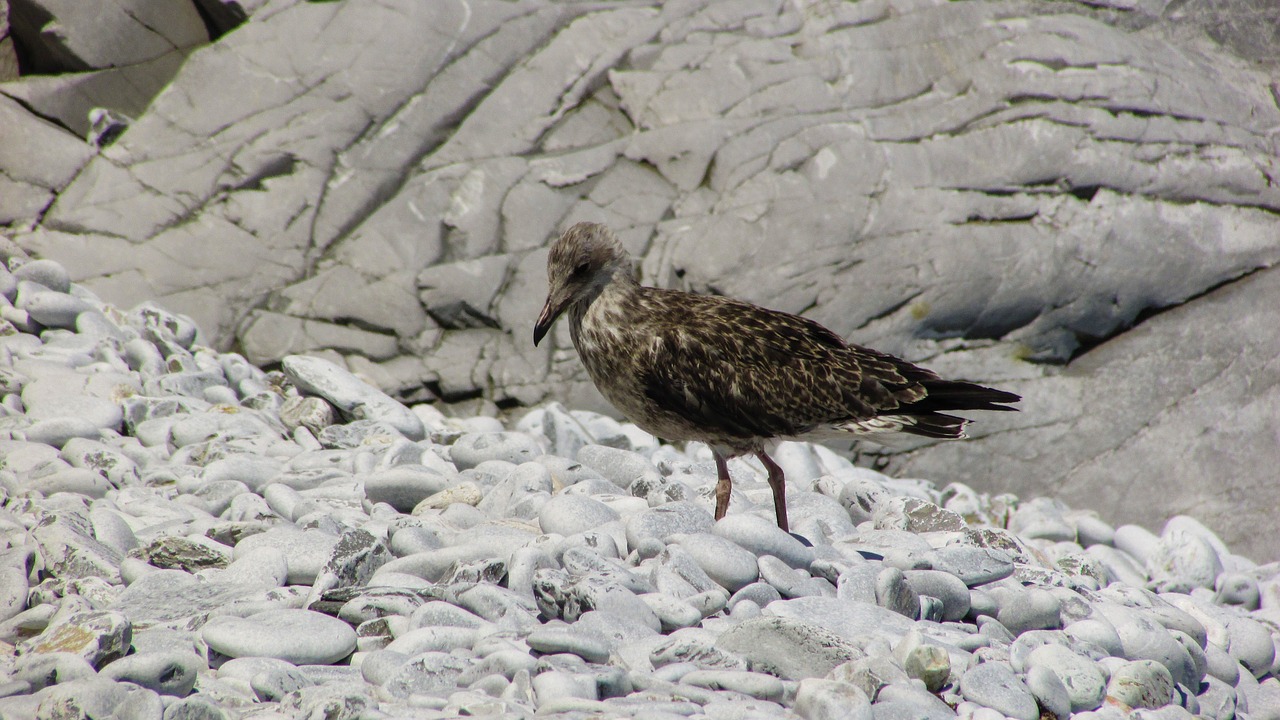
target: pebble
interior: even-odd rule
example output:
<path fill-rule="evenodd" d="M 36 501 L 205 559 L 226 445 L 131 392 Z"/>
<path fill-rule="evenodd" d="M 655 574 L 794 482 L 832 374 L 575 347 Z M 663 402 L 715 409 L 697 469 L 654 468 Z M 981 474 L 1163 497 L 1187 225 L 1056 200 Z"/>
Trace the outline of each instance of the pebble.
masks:
<path fill-rule="evenodd" d="M 301 609 L 269 610 L 244 617 L 223 616 L 214 618 L 204 625 L 200 635 L 211 649 L 229 657 L 264 657 L 280 659 L 296 664 L 330 664 L 348 655 L 356 648 L 356 633 L 348 624 L 323 614 Z"/>
<path fill-rule="evenodd" d="M 197 673 L 206 667 L 205 661 L 193 653 L 178 651 L 163 652 L 140 652 L 120 658 L 102 668 L 100 675 L 116 681 L 127 682 L 149 689 L 162 695 L 184 697 L 192 691 L 197 679 Z"/>
<path fill-rule="evenodd" d="M 559 494 L 550 498 L 538 511 L 539 525 L 544 533 L 554 533 L 567 536 L 593 529 L 620 519 L 618 512 L 599 500 L 588 496 L 569 494 Z"/>
<path fill-rule="evenodd" d="M 666 541 L 675 543 L 685 550 L 704 572 L 717 584 L 732 593 L 756 581 L 760 575 L 757 557 L 740 546 L 715 534 L 707 533 L 688 533 L 667 536 Z"/>
<path fill-rule="evenodd" d="M 1280 702 L 1274 623 L 1280 565 L 1253 565 L 1191 518 L 1172 518 L 1157 536 L 1131 524 L 1113 528 L 1088 510 L 900 479 L 856 467 L 826 448 L 787 443 L 776 458 L 787 468 L 794 536 L 775 527 L 768 487 L 753 462 L 738 463 L 733 514 L 716 523 L 710 515 L 715 469 L 703 447 L 675 448 L 613 419 L 552 404 L 533 409 L 513 428 L 494 416 L 450 418 L 427 404 L 407 409 L 326 360 L 291 358 L 273 374 L 202 346 L 194 323 L 151 304 L 121 313 L 71 285 L 59 292 L 58 265 L 35 266 L 8 291 L 22 306 L 4 311 L 15 334 L 0 337 L 0 405 L 9 431 L 0 442 L 0 717 L 87 716 L 134 718 L 547 716 L 559 712 L 649 718 L 1030 718 L 1034 712 L 1120 718 L 1120 702 L 1161 718 L 1267 716 Z"/>
<path fill-rule="evenodd" d="M 964 698 L 979 705 L 998 711 L 1005 716 L 1022 720 L 1036 720 L 1040 717 L 1038 707 L 1031 691 L 1022 680 L 1018 678 L 1006 664 L 995 661 L 978 664 L 961 675 L 960 684 L 961 692 Z"/>
<path fill-rule="evenodd" d="M 712 533 L 731 542 L 737 547 L 745 550 L 757 557 L 766 555 L 775 557 L 794 568 L 807 570 L 815 558 L 812 548 L 803 544 L 792 535 L 781 530 L 773 521 L 753 515 L 743 514 L 728 515 L 713 526 Z"/>
<path fill-rule="evenodd" d="M 1033 671 L 1040 679 L 1039 685 L 1043 686 L 1043 672 L 1049 672 L 1055 675 L 1066 693 L 1071 712 L 1087 711 L 1097 709 L 1102 703 L 1105 696 L 1107 679 L 1094 663 L 1063 645 L 1050 644 L 1034 648 L 1026 659 L 1028 678 Z"/>
<path fill-rule="evenodd" d="M 410 410 L 381 391 L 334 364 L 320 358 L 294 355 L 281 359 L 281 368 L 285 374 L 301 391 L 322 397 L 336 408 L 356 420 L 375 419 L 388 424 L 412 441 L 424 440 L 427 432 L 420 419 Z"/>
<path fill-rule="evenodd" d="M 1106 695 L 1110 698 L 1130 708 L 1159 708 L 1169 703 L 1174 691 L 1174 681 L 1168 670 L 1161 664 L 1151 660 L 1139 660 L 1125 663 L 1113 672 L 1107 686 Z"/>

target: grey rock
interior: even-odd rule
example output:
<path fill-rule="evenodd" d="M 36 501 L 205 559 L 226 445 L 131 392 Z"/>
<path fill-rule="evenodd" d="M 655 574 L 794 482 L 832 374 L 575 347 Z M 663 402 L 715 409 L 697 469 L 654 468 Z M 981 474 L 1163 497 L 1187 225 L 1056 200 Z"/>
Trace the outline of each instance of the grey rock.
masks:
<path fill-rule="evenodd" d="M 589 445 L 580 449 L 577 456 L 579 462 L 597 472 L 603 477 L 623 489 L 630 489 L 639 479 L 654 483 L 661 483 L 663 478 L 656 468 L 640 454 L 627 450 L 600 445 Z"/>
<path fill-rule="evenodd" d="M 568 626 L 546 626 L 538 628 L 527 637 L 526 641 L 531 649 L 545 654 L 570 653 L 578 656 L 589 662 L 596 663 L 606 663 L 610 656 L 609 646 L 603 639 L 588 631 L 570 625 Z"/>
<path fill-rule="evenodd" d="M 198 672 L 208 667 L 204 661 L 192 653 L 176 651 L 172 652 L 140 652 L 117 659 L 101 669 L 100 675 L 116 681 L 129 682 L 163 695 L 183 697 L 190 693 L 196 682 Z"/>
<path fill-rule="evenodd" d="M 714 524 L 711 514 L 702 508 L 686 502 L 674 502 L 634 514 L 625 520 L 627 544 L 632 548 L 637 548 L 644 539 L 663 540 L 671 535 L 704 532 L 710 531 Z"/>
<path fill-rule="evenodd" d="M 131 554 L 158 568 L 165 569 L 179 569 L 191 572 L 208 568 L 224 568 L 231 562 L 233 549 L 203 536 L 162 536 L 134 550 Z"/>
<path fill-rule="evenodd" d="M 1106 690 L 1106 679 L 1094 663 L 1063 645 L 1044 645 L 1035 649 L 1029 654 L 1026 663 L 1029 672 L 1033 671 L 1039 674 L 1046 671 L 1054 674 L 1067 693 L 1070 710 L 1074 712 L 1087 711 L 1097 709 L 1102 703 Z M 1044 684 L 1038 681 L 1036 685 Z"/>
<path fill-rule="evenodd" d="M 808 678 L 800 681 L 797 687 L 794 706 L 796 713 L 807 720 L 836 720 L 841 717 L 850 720 L 871 720 L 873 716 L 871 704 L 866 695 L 854 685 L 838 681 L 814 678 Z"/>
<path fill-rule="evenodd" d="M 337 537 L 320 531 L 281 527 L 247 537 L 239 542 L 234 548 L 233 555 L 237 559 L 247 553 L 261 547 L 276 547 L 285 553 L 289 567 L 288 583 L 293 584 L 310 584 L 314 582 L 331 556 L 339 540 Z"/>
<path fill-rule="evenodd" d="M 725 517 L 714 525 L 711 532 L 758 556 L 769 555 L 777 558 L 794 568 L 807 569 L 814 559 L 814 552 L 791 535 L 781 530 L 775 523 L 755 515 L 741 514 L 734 514 Z"/>
<path fill-rule="evenodd" d="M 13 678 L 26 683 L 33 692 L 45 687 L 90 677 L 96 673 L 94 667 L 79 653 L 58 650 L 24 655 L 14 661 Z"/>
<path fill-rule="evenodd" d="M 1276 658 L 1276 647 L 1274 636 L 1261 623 L 1246 617 L 1237 617 L 1230 620 L 1227 625 L 1229 644 L 1227 648 L 1228 654 L 1256 677 L 1260 678 L 1269 673 Z"/>
<path fill-rule="evenodd" d="M 469 649 L 475 641 L 477 634 L 474 627 L 446 626 L 422 626 L 401 634 L 386 646 L 385 650 L 409 657 L 415 656 L 427 652 L 448 652 L 458 648 Z"/>
<path fill-rule="evenodd" d="M 559 494 L 554 496 L 541 507 L 538 514 L 538 519 L 543 532 L 560 534 L 566 536 L 596 528 L 604 524 L 618 520 L 620 516 L 616 511 L 595 498 L 568 494 Z"/>
<path fill-rule="evenodd" d="M 1168 671 L 1163 665 L 1151 660 L 1139 660 L 1126 663 L 1113 672 L 1107 686 L 1107 696 L 1131 708 L 1159 708 L 1169 703 L 1173 694 L 1174 686 L 1173 680 Z"/>
<path fill-rule="evenodd" d="M 410 440 L 423 440 L 427 435 L 421 420 L 407 408 L 384 393 L 345 370 L 320 358 L 291 355 L 282 359 L 281 366 L 288 377 L 299 389 L 322 397 L 353 420 L 376 419 L 393 427 Z"/>
<path fill-rule="evenodd" d="M 1039 716 L 1039 710 L 1034 697 L 1024 682 L 1016 676 L 1008 666 L 999 662 L 985 662 L 966 671 L 960 680 L 960 689 L 964 698 L 983 706 L 999 711 L 1004 715 L 1022 720 L 1036 720 Z"/>
<path fill-rule="evenodd" d="M 534 440 L 528 436 L 520 433 L 506 432 L 495 432 L 491 433 L 467 433 L 458 438 L 450 448 L 450 459 L 459 470 L 471 469 L 486 461 L 499 460 L 515 464 L 530 461 L 543 453 Z"/>
<path fill-rule="evenodd" d="M 693 559 L 712 580 L 731 593 L 736 591 L 756 581 L 760 574 L 757 565 L 757 559 L 754 555 L 735 543 L 714 534 L 705 533 L 678 534 L 669 536 L 668 540 L 677 544 Z"/>
<path fill-rule="evenodd" d="M 715 643 L 715 647 L 746 659 L 753 670 L 770 673 L 787 680 L 823 677 L 834 667 L 861 652 L 854 643 L 820 626 L 799 619 L 766 616 L 741 622 L 722 633 Z"/>
<path fill-rule="evenodd" d="M 782 699 L 783 691 L 783 683 L 775 676 L 758 672 L 735 670 L 696 670 L 683 676 L 681 682 L 688 685 L 715 690 L 728 690 L 764 700 L 778 701 Z"/>
<path fill-rule="evenodd" d="M 1068 690 L 1058 674 L 1046 667 L 1034 666 L 1028 670 L 1026 677 L 1026 684 L 1040 706 L 1057 717 L 1067 717 L 1072 713 L 1073 703 Z"/>
<path fill-rule="evenodd" d="M 132 639 L 133 625 L 124 614 L 113 611 L 101 610 L 74 613 L 53 623 L 39 635 L 19 645 L 19 651 L 25 654 L 35 654 L 55 652 L 68 652 L 78 655 L 95 667 L 101 667 L 123 656 L 128 652 Z"/>
<path fill-rule="evenodd" d="M 383 687 L 394 697 L 405 698 L 412 694 L 436 694 L 450 692 L 456 685 L 456 679 L 468 666 L 469 662 L 448 653 L 438 652 L 426 652 L 409 659 L 397 667 L 383 683 Z"/>
<path fill-rule="evenodd" d="M 355 649 L 356 639 L 355 631 L 344 622 L 321 614 L 305 610 L 282 609 L 265 611 L 245 617 L 221 616 L 213 619 L 202 628 L 201 635 L 210 648 L 230 657 L 271 657 L 299 664 L 330 664 L 348 655 Z"/>
<path fill-rule="evenodd" d="M 1055 596 L 1044 590 L 1036 588 L 1026 588 L 1020 592 L 1014 593 L 1007 603 L 1003 603 L 996 617 L 1015 636 L 1029 630 L 1054 629 L 1062 627 L 1061 604 Z"/>
<path fill-rule="evenodd" d="M 1007 553 L 999 550 L 969 545 L 950 545 L 930 551 L 925 557 L 933 569 L 954 575 L 963 581 L 967 586 L 972 587 L 1000 580 L 1013 574 L 1014 570 L 1014 563 Z"/>
<path fill-rule="evenodd" d="M 902 571 L 892 567 L 886 567 L 876 576 L 875 587 L 876 603 L 882 607 L 911 619 L 919 618 L 921 608 L 919 594 L 908 584 Z"/>
<path fill-rule="evenodd" d="M 35 259 L 23 263 L 12 269 L 12 275 L 16 281 L 27 281 L 37 283 L 58 294 L 67 293 L 71 287 L 71 280 L 66 268 L 55 260 L 47 259 Z"/>
<path fill-rule="evenodd" d="M 256 697 L 263 702 L 278 702 L 290 695 L 315 684 L 307 676 L 297 669 L 292 667 L 278 667 L 265 670 L 252 676 L 249 681 Z"/>
<path fill-rule="evenodd" d="M 927 595 L 942 601 L 943 609 L 942 619 L 946 621 L 957 621 L 963 619 L 970 611 L 970 592 L 964 581 L 949 573 L 936 570 L 910 570 L 903 573 L 906 584 L 919 595 Z"/>
<path fill-rule="evenodd" d="M 891 497 L 877 505 L 873 518 L 875 525 L 878 529 L 896 529 L 915 533 L 945 531 L 963 531 L 967 527 L 963 518 L 958 514 L 917 497 Z"/>

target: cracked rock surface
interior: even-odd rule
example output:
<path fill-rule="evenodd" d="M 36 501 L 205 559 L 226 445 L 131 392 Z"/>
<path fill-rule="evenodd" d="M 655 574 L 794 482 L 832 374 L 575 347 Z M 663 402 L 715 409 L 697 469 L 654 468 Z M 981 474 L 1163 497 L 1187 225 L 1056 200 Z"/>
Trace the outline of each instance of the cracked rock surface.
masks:
<path fill-rule="evenodd" d="M 531 323 L 542 298 L 546 240 L 573 220 L 605 221 L 621 234 L 647 283 L 731 295 L 814 318 L 851 340 L 1025 394 L 1022 414 L 979 422 L 974 443 L 856 450 L 881 469 L 1096 503 L 1110 519 L 1135 518 L 1155 526 L 1167 515 L 1192 511 L 1239 548 L 1270 557 L 1280 523 L 1256 497 L 1274 483 L 1280 340 L 1266 310 L 1275 303 L 1280 242 L 1275 37 L 1280 10 L 1260 0 L 1225 2 L 711 2 L 588 4 L 534 0 L 417 0 L 120 2 L 89 24 L 78 2 L 9 0 L 0 16 L 0 223 L 23 250 L 62 262 L 76 282 L 123 308 L 150 301 L 193 317 L 214 345 L 267 365 L 293 354 L 321 353 L 403 400 L 486 398 L 507 407 L 554 400 L 606 412 L 560 327 L 540 349 L 531 348 Z"/>

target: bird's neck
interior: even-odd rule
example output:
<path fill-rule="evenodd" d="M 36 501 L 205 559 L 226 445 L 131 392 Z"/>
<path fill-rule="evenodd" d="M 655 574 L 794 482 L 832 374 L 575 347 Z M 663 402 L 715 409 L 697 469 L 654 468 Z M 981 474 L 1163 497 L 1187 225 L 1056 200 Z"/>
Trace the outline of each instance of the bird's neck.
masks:
<path fill-rule="evenodd" d="M 592 284 L 587 292 L 583 294 L 568 310 L 573 328 L 578 328 L 589 313 L 611 314 L 612 309 L 624 307 L 642 288 L 636 280 L 630 267 L 620 265 L 601 275 L 598 282 Z"/>

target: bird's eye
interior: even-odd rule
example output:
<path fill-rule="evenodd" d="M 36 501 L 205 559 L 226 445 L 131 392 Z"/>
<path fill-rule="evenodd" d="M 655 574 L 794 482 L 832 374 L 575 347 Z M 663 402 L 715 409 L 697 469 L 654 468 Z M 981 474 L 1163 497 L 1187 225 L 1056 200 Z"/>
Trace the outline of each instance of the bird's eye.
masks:
<path fill-rule="evenodd" d="M 589 268 L 589 263 L 585 261 L 578 264 L 573 271 L 573 275 L 578 277 L 582 276 L 586 274 Z"/>

